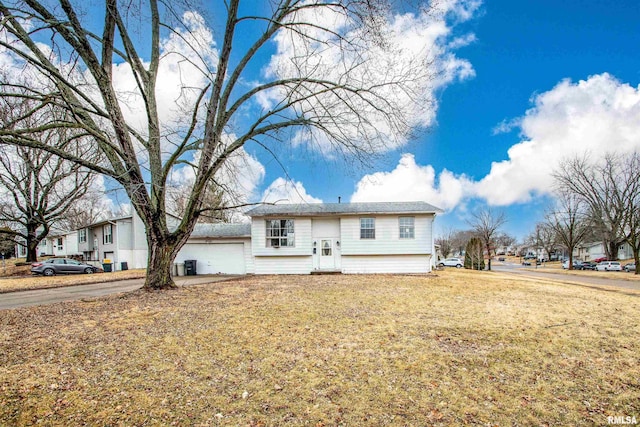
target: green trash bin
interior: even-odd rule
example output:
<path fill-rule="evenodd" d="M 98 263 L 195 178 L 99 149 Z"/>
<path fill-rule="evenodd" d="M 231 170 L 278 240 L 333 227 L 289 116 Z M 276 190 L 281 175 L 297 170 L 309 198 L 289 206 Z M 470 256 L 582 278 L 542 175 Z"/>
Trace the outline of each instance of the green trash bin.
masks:
<path fill-rule="evenodd" d="M 104 272 L 112 272 L 112 263 L 104 263 L 102 264 L 103 266 Z"/>

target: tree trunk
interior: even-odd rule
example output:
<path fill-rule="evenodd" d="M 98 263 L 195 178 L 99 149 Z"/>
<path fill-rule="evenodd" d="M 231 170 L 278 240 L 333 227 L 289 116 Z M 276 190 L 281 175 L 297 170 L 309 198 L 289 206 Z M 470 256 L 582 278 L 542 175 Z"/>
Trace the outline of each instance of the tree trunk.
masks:
<path fill-rule="evenodd" d="M 26 252 L 26 263 L 37 262 L 37 250 L 39 242 L 37 238 L 37 224 L 27 224 Z"/>
<path fill-rule="evenodd" d="M 170 244 L 166 242 L 161 243 L 156 240 L 153 244 L 149 244 L 149 253 L 147 269 L 147 277 L 143 289 L 150 291 L 155 290 L 160 290 L 178 288 L 174 282 L 171 274 L 175 258 L 178 250 L 175 245 Z"/>

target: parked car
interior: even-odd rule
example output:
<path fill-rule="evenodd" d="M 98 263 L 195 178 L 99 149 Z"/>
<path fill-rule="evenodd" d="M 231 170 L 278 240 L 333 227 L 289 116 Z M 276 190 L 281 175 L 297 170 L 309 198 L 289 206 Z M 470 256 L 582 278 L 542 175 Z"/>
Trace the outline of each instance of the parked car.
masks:
<path fill-rule="evenodd" d="M 573 260 L 573 269 L 581 269 L 582 264 L 584 264 L 581 261 L 577 260 Z M 563 262 L 562 267 L 564 269 L 568 269 L 569 267 L 569 261 L 567 260 Z"/>
<path fill-rule="evenodd" d="M 596 263 L 598 263 L 609 260 L 606 258 L 608 257 L 602 257 L 594 259 L 595 264 Z"/>
<path fill-rule="evenodd" d="M 582 263 L 579 269 L 582 270 L 596 270 L 597 264 L 598 263 L 592 262 L 586 262 Z"/>
<path fill-rule="evenodd" d="M 440 261 L 438 265 L 442 267 L 445 266 L 460 268 L 464 265 L 464 261 L 462 259 L 458 258 L 447 258 L 441 261 Z"/>
<path fill-rule="evenodd" d="M 597 264 L 597 270 L 600 271 L 622 271 L 622 268 L 620 263 L 616 261 L 603 261 Z"/>
<path fill-rule="evenodd" d="M 91 265 L 75 260 L 67 258 L 54 258 L 41 262 L 36 262 L 31 265 L 31 273 L 46 276 L 52 276 L 58 274 L 89 274 L 103 272 L 102 268 Z"/>
<path fill-rule="evenodd" d="M 634 263 L 628 263 L 624 265 L 623 269 L 627 272 L 635 272 L 636 268 L 636 264 Z"/>

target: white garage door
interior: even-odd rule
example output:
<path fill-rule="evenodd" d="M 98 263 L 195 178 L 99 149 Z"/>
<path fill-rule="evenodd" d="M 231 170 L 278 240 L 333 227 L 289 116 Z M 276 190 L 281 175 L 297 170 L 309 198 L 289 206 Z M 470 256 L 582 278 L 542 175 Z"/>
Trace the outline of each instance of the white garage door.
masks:
<path fill-rule="evenodd" d="M 197 261 L 196 268 L 198 274 L 246 274 L 246 266 L 244 256 L 244 245 L 241 243 L 211 243 L 207 244 L 187 243 L 180 251 L 176 262 L 181 262 L 192 259 Z"/>

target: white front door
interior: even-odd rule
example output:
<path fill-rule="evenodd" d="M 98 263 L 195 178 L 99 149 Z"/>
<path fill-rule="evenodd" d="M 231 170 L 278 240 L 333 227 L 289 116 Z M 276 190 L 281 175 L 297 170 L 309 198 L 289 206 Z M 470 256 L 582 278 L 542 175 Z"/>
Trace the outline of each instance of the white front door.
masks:
<path fill-rule="evenodd" d="M 320 239 L 319 258 L 319 270 L 332 270 L 336 268 L 335 257 L 335 247 L 334 249 L 335 239 Z"/>

